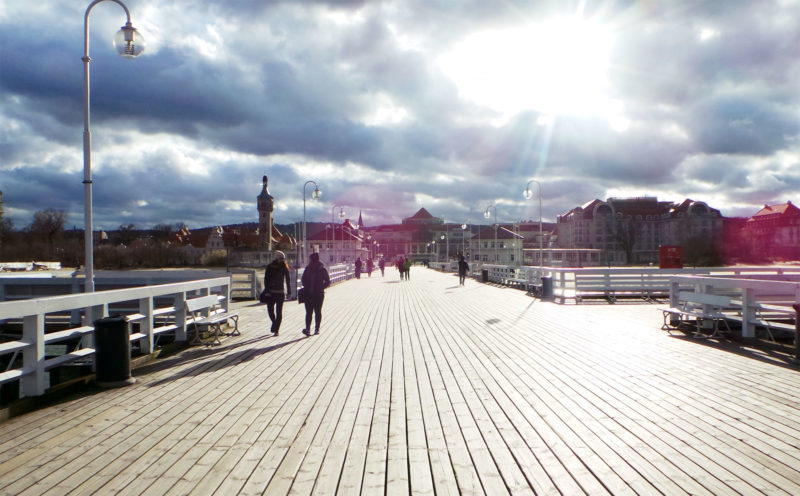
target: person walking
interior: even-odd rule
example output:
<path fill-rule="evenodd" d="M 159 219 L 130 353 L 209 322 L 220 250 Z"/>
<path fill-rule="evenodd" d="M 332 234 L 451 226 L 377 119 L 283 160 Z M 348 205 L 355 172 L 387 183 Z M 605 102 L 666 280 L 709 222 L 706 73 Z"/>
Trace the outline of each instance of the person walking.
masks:
<path fill-rule="evenodd" d="M 303 273 L 301 280 L 305 294 L 305 327 L 302 331 L 303 334 L 310 335 L 311 320 L 313 314 L 315 322 L 315 329 L 314 334 L 319 334 L 321 319 L 321 311 L 324 299 L 324 291 L 330 284 L 330 280 L 329 275 L 323 264 L 319 260 L 319 253 L 312 253 L 309 257 L 310 261 Z"/>
<path fill-rule="evenodd" d="M 404 268 L 403 257 L 399 257 L 396 262 L 396 266 L 400 276 L 400 277 L 401 282 L 404 278 Z"/>
<path fill-rule="evenodd" d="M 355 262 L 355 275 L 357 279 L 360 279 L 360 276 L 362 268 L 362 262 L 360 258 L 361 257 L 358 257 Z"/>
<path fill-rule="evenodd" d="M 412 263 L 410 259 L 411 258 L 405 258 L 403 262 L 403 266 L 405 274 L 405 279 L 408 280 L 410 279 L 410 270 Z"/>
<path fill-rule="evenodd" d="M 291 295 L 290 273 L 289 268 L 286 262 L 284 253 L 280 251 L 275 251 L 272 262 L 266 267 L 264 277 L 264 288 L 270 294 L 266 304 L 268 315 L 272 324 L 271 329 L 272 334 L 277 336 L 281 325 L 283 304 L 286 297 Z M 286 288 L 286 293 L 283 292 L 284 281 Z"/>
<path fill-rule="evenodd" d="M 366 265 L 368 276 L 369 277 L 371 277 L 371 273 L 374 269 L 374 263 L 372 259 L 373 258 L 368 258 Z"/>
<path fill-rule="evenodd" d="M 467 274 L 469 270 L 469 265 L 465 260 L 463 255 L 459 255 L 458 267 L 459 283 L 462 287 L 465 283 L 465 279 Z"/>
<path fill-rule="evenodd" d="M 378 264 L 381 272 L 382 277 L 384 276 L 385 268 L 385 261 L 383 257 L 381 257 Z"/>

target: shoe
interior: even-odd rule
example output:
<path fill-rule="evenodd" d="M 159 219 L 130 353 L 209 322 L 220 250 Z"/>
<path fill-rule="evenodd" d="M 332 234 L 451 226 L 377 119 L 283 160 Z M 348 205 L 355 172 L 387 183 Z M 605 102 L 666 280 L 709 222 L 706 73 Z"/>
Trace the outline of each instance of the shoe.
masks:
<path fill-rule="evenodd" d="M 276 330 L 272 332 L 274 336 L 278 336 L 279 335 L 279 331 L 277 330 Z"/>
<path fill-rule="evenodd" d="M 315 329 L 314 334 L 317 335 L 319 334 L 319 329 Z"/>
<path fill-rule="evenodd" d="M 302 333 L 307 336 L 309 336 L 309 330 L 307 329 L 302 329 Z"/>

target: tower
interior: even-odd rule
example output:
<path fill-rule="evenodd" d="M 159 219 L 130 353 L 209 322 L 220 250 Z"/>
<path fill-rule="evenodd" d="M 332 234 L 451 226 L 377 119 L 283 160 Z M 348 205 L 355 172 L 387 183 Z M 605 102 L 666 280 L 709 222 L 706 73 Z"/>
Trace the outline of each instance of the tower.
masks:
<path fill-rule="evenodd" d="M 257 197 L 257 207 L 259 214 L 259 233 L 261 245 L 266 247 L 268 251 L 272 251 L 272 227 L 273 197 L 269 194 L 268 185 L 268 178 L 266 174 L 263 177 L 263 185 L 261 193 Z"/>

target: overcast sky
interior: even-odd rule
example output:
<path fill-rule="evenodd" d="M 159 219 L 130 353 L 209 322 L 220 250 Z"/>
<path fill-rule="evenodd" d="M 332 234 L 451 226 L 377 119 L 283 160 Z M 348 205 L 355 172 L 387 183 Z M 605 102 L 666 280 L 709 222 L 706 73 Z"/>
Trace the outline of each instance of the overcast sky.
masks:
<path fill-rule="evenodd" d="M 529 178 L 540 181 L 545 221 L 596 198 L 645 195 L 678 202 L 686 198 L 704 201 L 727 216 L 750 216 L 766 203 L 800 202 L 800 0 L 653 0 L 631 1 L 406 0 L 402 1 L 125 0 L 135 26 L 146 39 L 146 51 L 136 59 L 119 58 L 111 43 L 125 21 L 124 10 L 110 0 L 98 4 L 90 14 L 94 219 L 95 228 L 114 229 L 123 223 L 146 229 L 160 223 L 184 222 L 191 227 L 258 221 L 255 200 L 267 173 L 278 224 L 303 220 L 303 182 L 314 179 L 324 194 L 319 202 L 307 197 L 307 220 L 329 221 L 334 203 L 352 219 L 362 211 L 367 225 L 398 222 L 423 207 L 450 222 L 485 222 L 483 210 L 495 203 L 497 220 L 539 219 L 537 188 L 529 201 L 522 195 Z M 83 18 L 89 2 L 0 0 L 0 183 L 7 215 L 18 229 L 29 225 L 36 210 L 51 208 L 67 211 L 69 227 L 83 228 Z"/>

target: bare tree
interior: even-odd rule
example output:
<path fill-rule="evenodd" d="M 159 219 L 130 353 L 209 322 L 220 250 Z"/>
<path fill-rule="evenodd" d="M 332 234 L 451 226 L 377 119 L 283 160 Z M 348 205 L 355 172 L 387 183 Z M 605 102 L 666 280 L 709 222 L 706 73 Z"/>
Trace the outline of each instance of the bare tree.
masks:
<path fill-rule="evenodd" d="M 56 210 L 51 208 L 35 212 L 33 220 L 29 230 L 32 234 L 40 236 L 47 240 L 51 256 L 53 252 L 53 246 L 56 239 L 63 233 L 66 220 L 66 213 L 62 210 Z"/>
<path fill-rule="evenodd" d="M 634 263 L 634 248 L 643 228 L 641 221 L 634 220 L 630 215 L 626 217 L 618 219 L 616 225 L 615 238 L 620 248 L 625 252 L 626 258 L 626 264 L 630 264 Z"/>

